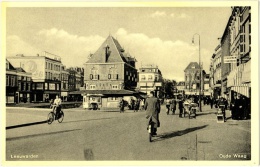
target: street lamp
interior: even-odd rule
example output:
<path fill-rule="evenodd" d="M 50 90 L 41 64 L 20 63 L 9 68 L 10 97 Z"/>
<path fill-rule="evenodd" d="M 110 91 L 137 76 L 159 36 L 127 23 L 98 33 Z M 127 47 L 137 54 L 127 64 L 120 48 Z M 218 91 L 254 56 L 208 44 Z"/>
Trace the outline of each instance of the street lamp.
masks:
<path fill-rule="evenodd" d="M 200 79 L 199 90 L 199 111 L 201 112 L 202 111 L 201 106 L 201 70 L 202 72 L 201 67 L 201 63 L 200 48 L 200 35 L 197 33 L 196 32 L 193 36 L 192 40 L 192 44 L 194 44 L 194 38 L 196 34 L 199 38 L 199 68 L 200 76 L 199 81 Z"/>

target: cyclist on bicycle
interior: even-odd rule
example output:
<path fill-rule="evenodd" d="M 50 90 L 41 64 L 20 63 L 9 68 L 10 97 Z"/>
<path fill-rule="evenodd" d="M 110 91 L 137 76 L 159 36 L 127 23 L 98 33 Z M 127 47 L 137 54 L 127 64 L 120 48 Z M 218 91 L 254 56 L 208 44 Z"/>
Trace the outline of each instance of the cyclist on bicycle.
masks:
<path fill-rule="evenodd" d="M 56 99 L 54 100 L 53 104 L 52 104 L 54 108 L 53 109 L 54 113 L 55 113 L 55 117 L 57 117 L 54 119 L 57 119 L 60 113 L 61 109 L 61 103 L 62 101 L 60 97 L 58 96 L 60 95 L 56 95 Z M 55 112 L 56 111 L 56 114 Z"/>

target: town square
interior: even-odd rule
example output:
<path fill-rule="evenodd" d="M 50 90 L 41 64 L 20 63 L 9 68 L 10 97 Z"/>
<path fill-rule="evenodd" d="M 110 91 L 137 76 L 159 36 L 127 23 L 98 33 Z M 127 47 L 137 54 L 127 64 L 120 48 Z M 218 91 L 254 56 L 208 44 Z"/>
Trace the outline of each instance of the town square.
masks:
<path fill-rule="evenodd" d="M 258 12 L 252 5 L 254 1 L 244 5 L 233 3 L 222 4 L 217 2 L 210 7 L 204 5 L 191 7 L 188 2 L 179 6 L 174 3 L 166 3 L 156 6 L 138 3 L 127 6 L 123 3 L 117 7 L 98 4 L 94 7 L 87 3 L 84 7 L 74 6 L 17 7 L 13 4 L 4 8 L 6 29 L 6 41 L 4 61 L 5 69 L 4 83 L 5 87 L 4 105 L 5 161 L 9 162 L 26 161 L 135 161 L 140 162 L 144 161 L 199 162 L 211 161 L 232 163 L 239 161 L 239 165 L 255 164 L 259 161 L 254 150 L 259 146 L 259 142 L 255 142 L 258 128 L 257 91 L 255 79 L 260 75 L 253 75 L 258 59 L 254 48 L 256 39 L 254 23 Z"/>

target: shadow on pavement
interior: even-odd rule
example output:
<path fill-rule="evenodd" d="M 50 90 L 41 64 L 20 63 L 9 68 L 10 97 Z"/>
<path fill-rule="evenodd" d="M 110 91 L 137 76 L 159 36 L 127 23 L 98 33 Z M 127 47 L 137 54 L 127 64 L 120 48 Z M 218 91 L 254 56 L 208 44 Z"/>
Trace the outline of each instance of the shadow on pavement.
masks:
<path fill-rule="evenodd" d="M 44 121 L 36 122 L 23 124 L 11 126 L 6 127 L 6 130 L 11 129 L 18 128 L 22 127 L 35 125 L 47 123 L 47 120 Z"/>
<path fill-rule="evenodd" d="M 210 115 L 215 114 L 215 112 L 197 112 L 196 115 L 197 116 Z"/>
<path fill-rule="evenodd" d="M 118 118 L 116 117 L 109 117 L 111 118 L 106 118 L 94 119 L 80 120 L 67 121 L 62 123 L 62 124 L 66 123 L 79 122 L 91 121 L 100 120 L 107 119 Z"/>
<path fill-rule="evenodd" d="M 82 130 L 80 129 L 74 129 L 72 130 L 68 130 L 62 131 L 52 132 L 48 133 L 36 134 L 24 136 L 14 137 L 10 138 L 6 138 L 6 141 L 9 141 L 23 139 L 33 137 L 37 137 L 41 136 L 50 135 L 62 133 L 75 131 Z"/>
<path fill-rule="evenodd" d="M 188 128 L 184 130 L 180 131 L 171 132 L 156 136 L 158 137 L 158 138 L 152 141 L 160 141 L 171 138 L 178 136 L 181 136 L 194 131 L 202 129 L 207 127 L 209 125 L 204 125 L 202 126 L 195 127 L 191 128 Z"/>

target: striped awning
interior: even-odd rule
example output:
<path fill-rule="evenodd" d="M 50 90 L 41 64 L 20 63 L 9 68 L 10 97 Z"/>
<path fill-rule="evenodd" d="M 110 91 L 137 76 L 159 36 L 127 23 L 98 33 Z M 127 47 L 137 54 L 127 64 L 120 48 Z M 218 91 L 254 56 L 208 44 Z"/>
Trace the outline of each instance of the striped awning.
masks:
<path fill-rule="evenodd" d="M 235 86 L 231 87 L 231 91 L 232 90 L 247 97 L 249 97 L 249 86 L 248 85 L 244 85 L 242 86 Z"/>

